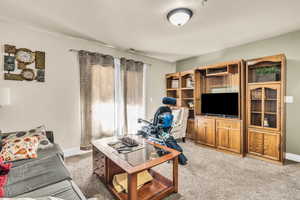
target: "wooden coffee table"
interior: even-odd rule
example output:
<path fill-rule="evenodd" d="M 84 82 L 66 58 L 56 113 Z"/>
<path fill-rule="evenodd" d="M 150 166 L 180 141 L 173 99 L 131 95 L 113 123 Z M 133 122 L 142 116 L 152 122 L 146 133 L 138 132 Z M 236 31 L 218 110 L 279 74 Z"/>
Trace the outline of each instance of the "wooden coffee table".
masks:
<path fill-rule="evenodd" d="M 140 143 L 144 147 L 139 150 L 126 154 L 120 154 L 114 149 L 107 144 L 118 140 L 118 137 L 113 137 L 105 138 L 92 142 L 93 146 L 93 171 L 114 195 L 117 199 L 124 200 L 157 200 L 162 199 L 172 193 L 178 193 L 178 156 L 180 152 L 158 144 L 150 142 L 136 136 L 131 136 Z M 128 194 L 124 192 L 118 193 L 114 188 L 112 182 L 114 175 L 125 172 L 128 174 Z M 173 165 L 173 180 L 170 180 L 150 168 L 171 160 L 174 161 L 170 165 L 170 171 Z M 137 174 L 147 169 L 153 177 L 152 181 L 144 185 L 137 191 Z M 160 157 L 154 155 L 157 154 L 157 149 L 163 149 L 169 153 Z"/>

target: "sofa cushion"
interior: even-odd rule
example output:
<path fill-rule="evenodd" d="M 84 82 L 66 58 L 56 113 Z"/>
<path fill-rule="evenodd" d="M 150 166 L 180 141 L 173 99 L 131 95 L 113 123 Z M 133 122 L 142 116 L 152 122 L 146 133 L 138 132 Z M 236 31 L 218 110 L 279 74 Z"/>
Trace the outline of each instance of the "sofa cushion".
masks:
<path fill-rule="evenodd" d="M 43 158 L 50 157 L 55 155 L 59 155 L 63 160 L 64 157 L 63 152 L 59 145 L 57 144 L 52 144 L 54 145 L 50 148 L 44 149 L 40 149 L 37 151 L 38 155 L 38 157 L 34 159 L 30 159 L 20 160 L 12 162 L 13 164 L 12 168 L 17 167 L 23 165 L 29 162 L 35 161 L 41 159 L 45 159 Z"/>
<path fill-rule="evenodd" d="M 86 199 L 78 187 L 73 181 L 65 180 L 39 189 L 26 193 L 23 194 L 16 197 L 17 198 L 31 197 L 34 198 L 44 196 L 50 196 L 60 198 L 66 200 L 86 200 Z"/>
<path fill-rule="evenodd" d="M 14 161 L 23 159 L 36 158 L 37 158 L 37 151 L 39 143 L 38 142 L 38 138 L 34 136 L 26 136 L 28 137 L 23 137 L 13 138 L 7 139 L 0 153 L 0 157 L 5 161 Z"/>
<path fill-rule="evenodd" d="M 11 170 L 9 174 L 7 183 L 4 188 L 6 197 L 12 197 L 33 191 L 40 188 L 59 182 L 65 180 L 71 180 L 70 175 L 68 171 L 65 167 L 61 156 L 55 155 L 43 158 L 37 160 L 33 160 L 20 166 L 11 168 Z"/>

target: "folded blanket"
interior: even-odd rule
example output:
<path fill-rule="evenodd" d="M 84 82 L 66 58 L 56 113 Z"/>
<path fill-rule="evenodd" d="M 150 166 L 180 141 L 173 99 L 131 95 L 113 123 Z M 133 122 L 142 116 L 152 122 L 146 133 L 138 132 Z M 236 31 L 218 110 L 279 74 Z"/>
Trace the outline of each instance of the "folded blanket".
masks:
<path fill-rule="evenodd" d="M 124 191 L 127 193 L 128 193 L 128 184 L 127 186 L 128 180 L 127 181 L 128 176 L 127 173 L 121 173 L 123 174 L 118 174 L 113 177 L 113 185 L 115 189 L 118 193 Z M 153 180 L 153 178 L 150 173 L 146 170 L 139 173 L 138 172 L 137 179 L 137 189 L 140 189 L 144 184 Z"/>
<path fill-rule="evenodd" d="M 4 188 L 6 197 L 13 197 L 25 193 L 41 188 L 60 181 L 67 180 L 71 180 L 70 175 L 68 171 L 65 167 L 62 160 L 61 156 L 56 154 L 52 156 L 36 160 L 31 160 L 33 161 L 20 166 L 12 168 L 9 174 L 8 178 L 7 183 Z"/>
<path fill-rule="evenodd" d="M 11 166 L 12 168 L 12 163 L 10 163 L 4 164 L 3 160 L 4 159 L 0 158 L 0 197 L 4 197 L 5 194 L 4 187 L 6 185 L 8 178 L 8 174 L 10 170 Z"/>

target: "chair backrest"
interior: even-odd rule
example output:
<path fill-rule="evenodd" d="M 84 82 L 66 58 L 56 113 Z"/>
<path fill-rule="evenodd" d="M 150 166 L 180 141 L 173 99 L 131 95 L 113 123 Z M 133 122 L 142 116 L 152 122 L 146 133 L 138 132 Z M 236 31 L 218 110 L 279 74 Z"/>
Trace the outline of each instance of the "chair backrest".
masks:
<path fill-rule="evenodd" d="M 175 125 L 178 124 L 185 126 L 186 126 L 188 117 L 188 108 L 182 107 L 180 108 L 174 108 L 172 109 L 172 113 L 174 116 L 173 121 Z"/>

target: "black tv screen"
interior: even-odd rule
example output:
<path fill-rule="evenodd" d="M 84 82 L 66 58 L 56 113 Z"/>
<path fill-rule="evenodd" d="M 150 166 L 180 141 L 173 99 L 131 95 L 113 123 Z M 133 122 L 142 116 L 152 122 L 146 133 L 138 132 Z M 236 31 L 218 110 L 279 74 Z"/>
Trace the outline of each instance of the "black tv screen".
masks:
<path fill-rule="evenodd" d="M 208 94 L 202 94 L 202 96 L 201 109 L 203 114 L 223 115 L 227 115 L 236 116 L 238 115 L 238 93 L 212 93 Z"/>

